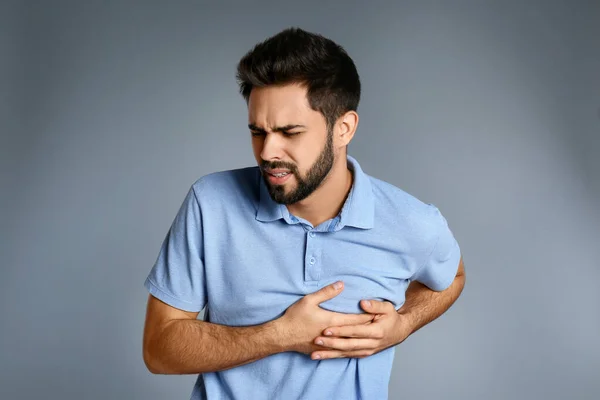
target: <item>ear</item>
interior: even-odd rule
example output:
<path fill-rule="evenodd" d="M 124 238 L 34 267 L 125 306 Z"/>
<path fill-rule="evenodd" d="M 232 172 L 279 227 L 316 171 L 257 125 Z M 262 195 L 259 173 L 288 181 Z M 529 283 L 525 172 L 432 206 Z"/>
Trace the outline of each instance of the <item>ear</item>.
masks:
<path fill-rule="evenodd" d="M 352 139 L 357 128 L 359 120 L 358 114 L 354 111 L 348 111 L 340 117 L 336 123 L 334 132 L 338 147 L 344 147 L 348 145 Z"/>

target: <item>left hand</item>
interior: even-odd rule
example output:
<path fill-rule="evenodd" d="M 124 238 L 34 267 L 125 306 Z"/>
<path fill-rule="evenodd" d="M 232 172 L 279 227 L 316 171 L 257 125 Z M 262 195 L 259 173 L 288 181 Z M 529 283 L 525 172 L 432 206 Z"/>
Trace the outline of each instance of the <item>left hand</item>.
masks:
<path fill-rule="evenodd" d="M 331 327 L 326 328 L 321 335 L 315 338 L 314 343 L 324 348 L 311 353 L 311 358 L 315 360 L 333 358 L 363 358 L 379 352 L 387 348 L 401 343 L 409 335 L 407 323 L 397 311 L 392 303 L 387 301 L 363 300 L 360 304 L 367 313 L 374 314 L 374 319 L 366 324 Z"/>

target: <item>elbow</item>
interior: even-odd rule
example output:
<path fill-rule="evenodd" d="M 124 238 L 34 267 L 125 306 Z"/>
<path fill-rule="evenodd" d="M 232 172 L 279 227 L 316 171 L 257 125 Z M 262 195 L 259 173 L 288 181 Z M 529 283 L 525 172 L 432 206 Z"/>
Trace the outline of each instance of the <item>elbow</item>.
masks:
<path fill-rule="evenodd" d="M 165 352 L 161 352 L 157 347 L 158 346 L 145 345 L 143 351 L 143 359 L 146 367 L 149 372 L 156 375 L 172 375 L 181 374 L 186 373 L 179 370 L 176 366 L 169 362 L 168 356 Z"/>
<path fill-rule="evenodd" d="M 165 359 L 166 353 L 164 343 L 165 338 L 164 335 L 164 330 L 159 327 L 156 329 L 149 329 L 150 327 L 146 326 L 144 330 L 143 339 L 143 348 L 142 350 L 144 363 L 148 371 L 153 374 L 168 374 L 172 373 L 168 368 L 168 364 Z"/>
<path fill-rule="evenodd" d="M 164 363 L 160 361 L 157 357 L 144 354 L 144 362 L 148 371 L 153 374 L 158 375 L 163 375 L 178 374 L 178 372 L 167 368 Z"/>
<path fill-rule="evenodd" d="M 146 366 L 148 371 L 152 374 L 159 375 L 157 374 L 162 374 L 164 373 L 159 370 L 160 369 L 154 368 L 154 366 L 146 362 Z"/>
<path fill-rule="evenodd" d="M 151 339 L 145 336 L 143 346 L 143 360 L 148 371 L 153 374 L 170 374 L 175 373 L 168 368 L 164 358 L 165 352 L 161 351 L 161 347 L 158 341 L 156 336 Z"/>
<path fill-rule="evenodd" d="M 160 368 L 160 364 L 157 359 L 148 345 L 144 345 L 143 352 L 143 359 L 146 367 L 149 372 L 153 374 L 165 374 L 165 372 Z"/>

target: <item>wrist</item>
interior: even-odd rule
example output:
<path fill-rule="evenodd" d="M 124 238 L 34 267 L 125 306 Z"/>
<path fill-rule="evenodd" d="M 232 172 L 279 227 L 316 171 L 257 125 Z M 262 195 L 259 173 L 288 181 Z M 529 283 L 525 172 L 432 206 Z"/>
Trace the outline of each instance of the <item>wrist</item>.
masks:
<path fill-rule="evenodd" d="M 416 322 L 413 313 L 405 311 L 398 311 L 397 314 L 395 332 L 397 333 L 396 340 L 397 344 L 402 342 L 415 331 Z"/>
<path fill-rule="evenodd" d="M 286 327 L 286 323 L 280 318 L 269 322 L 268 321 L 265 325 L 268 330 L 271 343 L 273 348 L 275 352 L 279 353 L 293 350 L 293 344 L 290 340 L 290 336 Z"/>

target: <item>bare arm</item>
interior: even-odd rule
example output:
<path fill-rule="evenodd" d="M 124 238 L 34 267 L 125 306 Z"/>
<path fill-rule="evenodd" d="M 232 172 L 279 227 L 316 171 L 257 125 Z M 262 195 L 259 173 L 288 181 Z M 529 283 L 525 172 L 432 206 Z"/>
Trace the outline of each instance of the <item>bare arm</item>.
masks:
<path fill-rule="evenodd" d="M 279 342 L 276 323 L 272 322 L 261 325 L 245 327 L 231 327 L 198 320 L 196 318 L 198 314 L 175 309 L 150 295 L 148 300 L 147 323 L 144 332 L 144 360 L 149 370 L 154 373 L 171 374 L 193 374 L 226 369 L 245 364 L 284 350 Z"/>
<path fill-rule="evenodd" d="M 455 279 L 449 287 L 443 291 L 437 292 L 416 281 L 411 282 L 405 294 L 405 302 L 398 312 L 408 324 L 403 323 L 409 330 L 405 329 L 402 333 L 401 341 L 424 326 L 441 316 L 457 300 L 463 289 L 465 282 L 465 275 L 463 261 L 461 257 Z"/>
<path fill-rule="evenodd" d="M 321 347 L 314 351 L 311 355 L 313 359 L 346 358 L 350 357 L 361 358 L 369 356 L 402 342 L 413 333 L 441 315 L 454 303 L 462 291 L 465 283 L 465 276 L 463 263 L 461 257 L 456 275 L 451 285 L 443 291 L 436 292 L 416 281 L 411 282 L 405 294 L 405 303 L 397 312 L 392 302 L 371 300 L 369 304 L 363 300 L 361 304 L 365 311 L 374 315 L 373 323 L 361 326 L 329 326 L 314 339 L 315 344 L 321 343 Z"/>
<path fill-rule="evenodd" d="M 370 322 L 373 316 L 366 314 L 341 314 L 323 310 L 317 305 L 341 293 L 342 287 L 335 289 L 332 284 L 314 293 L 305 296 L 288 308 L 282 317 L 264 324 L 244 327 L 233 327 L 196 320 L 198 313 L 192 313 L 176 309 L 162 302 L 153 296 L 149 296 L 144 333 L 144 361 L 151 372 L 159 374 L 195 374 L 223 370 L 246 364 L 277 353 L 287 351 L 296 351 L 309 354 L 318 347 L 312 343 L 312 339 L 323 329 L 333 323 L 341 325 L 362 324 Z"/>

